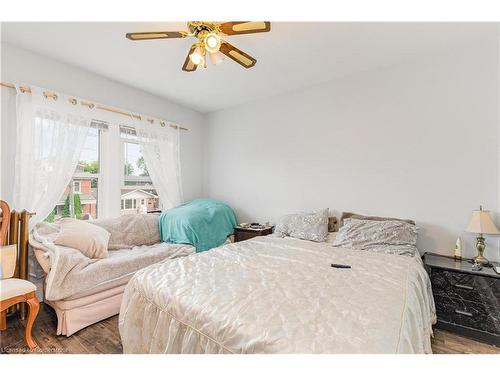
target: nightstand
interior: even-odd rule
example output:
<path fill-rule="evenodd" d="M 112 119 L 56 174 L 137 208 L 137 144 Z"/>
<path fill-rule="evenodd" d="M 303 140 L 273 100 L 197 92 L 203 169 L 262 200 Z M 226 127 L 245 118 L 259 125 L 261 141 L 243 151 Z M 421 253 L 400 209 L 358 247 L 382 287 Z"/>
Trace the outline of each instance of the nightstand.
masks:
<path fill-rule="evenodd" d="M 500 347 L 500 276 L 491 268 L 484 267 L 479 271 L 472 271 L 471 265 L 468 260 L 456 261 L 452 258 L 431 253 L 425 253 L 423 258 L 426 269 L 430 275 L 437 316 L 437 328 L 453 331 L 460 334 L 495 345 Z"/>
<path fill-rule="evenodd" d="M 238 242 L 250 239 L 259 236 L 265 236 L 273 233 L 274 226 L 270 226 L 263 229 L 258 229 L 244 228 L 237 226 L 234 229 L 234 242 Z"/>

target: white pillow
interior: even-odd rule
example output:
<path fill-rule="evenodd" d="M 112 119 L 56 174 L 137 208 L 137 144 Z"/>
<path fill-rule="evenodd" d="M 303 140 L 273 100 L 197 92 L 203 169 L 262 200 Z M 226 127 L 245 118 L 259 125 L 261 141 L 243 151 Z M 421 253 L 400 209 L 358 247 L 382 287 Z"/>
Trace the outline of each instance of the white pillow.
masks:
<path fill-rule="evenodd" d="M 274 232 L 283 237 L 288 236 L 296 238 L 318 242 L 322 242 L 326 241 L 328 234 L 328 208 L 312 213 L 302 213 L 285 215 L 280 218 Z"/>
<path fill-rule="evenodd" d="M 85 256 L 92 259 L 102 259 L 108 257 L 108 244 L 110 236 L 110 233 L 105 229 L 82 220 L 70 219 L 63 219 L 61 222 L 61 229 L 54 241 L 54 244 L 72 248 L 79 250 Z"/>

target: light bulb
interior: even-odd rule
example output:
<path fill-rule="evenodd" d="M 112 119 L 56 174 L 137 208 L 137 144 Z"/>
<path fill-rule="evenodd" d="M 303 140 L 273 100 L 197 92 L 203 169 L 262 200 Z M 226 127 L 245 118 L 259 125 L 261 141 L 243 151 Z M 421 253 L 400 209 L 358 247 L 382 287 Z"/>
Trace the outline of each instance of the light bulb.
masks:
<path fill-rule="evenodd" d="M 215 33 L 208 33 L 204 39 L 204 41 L 205 47 L 208 52 L 214 53 L 218 51 L 220 47 L 221 43 L 220 37 Z"/>
<path fill-rule="evenodd" d="M 210 61 L 215 65 L 219 65 L 223 60 L 223 56 L 220 52 L 217 52 L 213 53 L 209 53 Z"/>
<path fill-rule="evenodd" d="M 203 62 L 203 54 L 200 46 L 197 46 L 193 52 L 189 56 L 193 64 L 198 65 Z"/>

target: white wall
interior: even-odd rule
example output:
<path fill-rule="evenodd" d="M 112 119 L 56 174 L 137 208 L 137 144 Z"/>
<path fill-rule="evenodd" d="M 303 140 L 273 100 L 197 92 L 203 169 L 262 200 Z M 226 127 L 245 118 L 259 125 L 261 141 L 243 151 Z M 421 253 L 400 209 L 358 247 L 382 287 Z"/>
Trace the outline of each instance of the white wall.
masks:
<path fill-rule="evenodd" d="M 1 48 L 1 82 L 14 82 L 30 84 L 77 96 L 108 105 L 169 120 L 187 127 L 189 131 L 181 133 L 181 158 L 185 199 L 190 199 L 201 196 L 202 192 L 203 158 L 203 118 L 201 114 L 195 111 L 145 92 L 122 84 L 90 72 L 65 64 L 35 53 L 2 43 Z M 7 128 L 9 122 L 6 118 L 7 112 L 2 110 L 2 157 L 1 190 L 4 198 L 8 198 L 12 192 L 12 181 L 7 177 L 11 175 L 9 169 L 13 167 L 12 127 Z M 8 100 L 12 99 L 13 90 L 2 88 L 2 108 L 6 107 Z M 168 82 L 158 82 L 158 84 L 168 84 Z"/>
<path fill-rule="evenodd" d="M 367 72 L 303 90 L 213 113 L 208 116 L 204 188 L 206 195 L 224 200 L 236 208 L 239 221 L 275 221 L 281 214 L 328 207 L 336 213 L 347 211 L 416 219 L 420 228 L 419 250 L 450 254 L 457 235 L 465 241 L 465 256 L 471 256 L 475 253 L 473 235 L 464 232 L 472 210 L 483 204 L 485 208 L 496 210 L 498 206 L 498 43 L 496 39 L 431 56 L 421 60 L 377 71 Z M 487 257 L 499 259 L 497 237 L 488 239 Z"/>

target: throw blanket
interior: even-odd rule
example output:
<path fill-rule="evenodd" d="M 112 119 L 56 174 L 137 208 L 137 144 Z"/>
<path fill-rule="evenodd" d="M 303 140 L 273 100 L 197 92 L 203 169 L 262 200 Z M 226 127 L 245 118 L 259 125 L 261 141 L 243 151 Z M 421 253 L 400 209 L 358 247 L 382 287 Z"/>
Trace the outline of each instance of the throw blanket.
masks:
<path fill-rule="evenodd" d="M 30 235 L 30 245 L 44 251 L 50 262 L 50 270 L 46 279 L 45 298 L 54 301 L 68 298 L 80 293 L 85 292 L 102 284 L 134 273 L 139 270 L 152 264 L 166 260 L 188 255 L 194 253 L 194 247 L 187 245 L 180 245 L 161 243 L 114 250 L 109 250 L 107 259 L 90 259 L 77 250 L 72 248 L 55 245 L 53 242 L 60 230 L 60 225 L 42 222 L 36 225 Z M 146 231 L 149 223 L 140 215 L 136 215 L 136 218 L 126 218 L 127 223 L 131 224 L 129 220 L 134 220 L 137 227 Z M 113 232 L 111 237 L 116 236 L 114 243 L 122 243 L 125 247 L 128 241 L 137 242 L 135 238 L 120 237 L 120 232 Z"/>
<path fill-rule="evenodd" d="M 222 202 L 210 199 L 197 199 L 180 205 L 161 214 L 160 219 L 160 232 L 161 240 L 165 242 L 190 244 L 196 247 L 196 252 L 201 252 L 221 245 L 225 242 L 227 237 L 233 233 L 236 223 L 236 219 L 233 209 L 226 204 Z"/>

